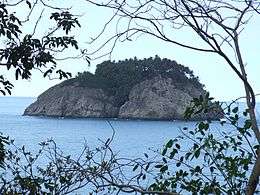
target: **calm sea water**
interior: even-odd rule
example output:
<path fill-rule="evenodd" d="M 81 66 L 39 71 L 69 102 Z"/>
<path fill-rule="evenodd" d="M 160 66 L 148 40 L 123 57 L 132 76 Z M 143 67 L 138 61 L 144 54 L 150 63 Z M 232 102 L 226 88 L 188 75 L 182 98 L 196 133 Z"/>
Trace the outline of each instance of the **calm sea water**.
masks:
<path fill-rule="evenodd" d="M 25 145 L 29 148 L 34 149 L 38 143 L 52 137 L 61 148 L 70 153 L 77 153 L 81 149 L 85 142 L 94 147 L 99 144 L 99 139 L 104 140 L 112 136 L 113 131 L 107 121 L 102 119 L 70 119 L 56 118 L 38 117 L 22 116 L 24 109 L 35 100 L 34 98 L 0 97 L 0 131 L 14 139 L 18 145 Z M 148 148 L 160 148 L 169 138 L 178 136 L 178 130 L 184 126 L 195 126 L 194 122 L 168 121 L 138 121 L 116 120 L 109 120 L 115 130 L 115 136 L 112 145 L 114 149 L 122 155 L 135 156 L 143 155 L 144 152 L 147 152 Z"/>
<path fill-rule="evenodd" d="M 112 135 L 113 131 L 106 120 L 100 119 L 70 119 L 56 118 L 38 117 L 22 116 L 24 109 L 36 99 L 34 98 L 8 97 L 0 97 L 0 131 L 14 139 L 18 145 L 25 145 L 29 148 L 35 149 L 39 142 L 43 141 L 49 138 L 53 138 L 61 148 L 70 153 L 77 153 L 82 147 L 85 142 L 94 147 L 99 143 L 99 139 L 105 140 Z M 141 155 L 150 148 L 158 149 L 169 139 L 177 136 L 182 128 L 186 126 L 191 128 L 195 126 L 195 122 L 171 121 L 138 121 L 116 120 L 109 120 L 116 131 L 112 147 L 122 155 L 135 156 Z M 258 103 L 258 112 L 260 107 Z"/>
<path fill-rule="evenodd" d="M 22 116 L 24 109 L 36 99 L 34 98 L 6 97 L 0 97 L 0 132 L 10 136 L 16 143 L 19 146 L 25 145 L 30 151 L 38 151 L 38 143 L 46 140 L 49 138 L 53 138 L 61 149 L 68 154 L 79 154 L 86 142 L 92 148 L 100 144 L 99 139 L 104 140 L 112 136 L 113 131 L 107 121 L 102 119 L 72 119 L 56 118 L 38 117 Z M 160 149 L 165 142 L 171 138 L 173 138 L 180 134 L 180 129 L 184 127 L 193 128 L 197 122 L 169 121 L 144 121 L 110 120 L 110 122 L 115 130 L 115 136 L 112 145 L 113 150 L 119 153 L 120 157 L 143 157 L 144 152 L 149 153 L 149 148 Z M 260 104 L 257 105 L 258 121 L 259 119 Z M 213 124 L 213 128 L 218 128 L 219 126 L 217 122 Z M 239 105 L 243 107 L 244 103 Z"/>

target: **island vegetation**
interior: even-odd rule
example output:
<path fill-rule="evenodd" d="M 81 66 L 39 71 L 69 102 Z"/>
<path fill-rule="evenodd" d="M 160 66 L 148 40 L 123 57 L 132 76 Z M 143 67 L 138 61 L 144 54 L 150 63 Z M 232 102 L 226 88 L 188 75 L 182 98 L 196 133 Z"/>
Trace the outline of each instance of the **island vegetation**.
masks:
<path fill-rule="evenodd" d="M 176 61 L 167 59 L 166 58 L 162 59 L 156 55 L 153 59 L 152 57 L 145 59 L 137 59 L 136 57 L 132 59 L 128 59 L 116 62 L 114 61 L 105 61 L 97 65 L 96 69 L 95 74 L 88 72 L 78 73 L 75 79 L 72 79 L 65 81 L 65 85 L 69 85 L 76 81 L 80 86 L 84 86 L 92 88 L 100 88 L 104 90 L 109 95 L 115 96 L 115 101 L 117 104 L 117 106 L 121 106 L 128 100 L 131 89 L 137 84 L 143 81 L 151 79 L 160 75 L 164 78 L 171 78 L 174 85 L 180 90 L 184 90 L 187 85 L 193 85 L 195 88 L 203 90 L 204 85 L 200 83 L 199 78 L 194 75 L 192 70 L 187 67 L 177 63 Z"/>
<path fill-rule="evenodd" d="M 191 105 L 192 98 L 203 98 L 207 93 L 203 86 L 198 79 L 189 68 L 179 64 L 175 61 L 167 59 L 161 59 L 158 55 L 153 58 L 143 59 L 140 60 L 136 58 L 115 62 L 105 61 L 98 65 L 94 74 L 87 72 L 80 73 L 74 78 L 65 81 L 48 89 L 39 96 L 36 101 L 27 107 L 24 112 L 24 115 L 35 116 L 95 118 L 117 118 L 151 120 L 187 120 L 184 116 L 186 107 Z M 215 103 L 208 101 L 212 104 L 207 113 L 201 113 L 193 116 L 188 120 L 198 120 L 207 119 L 216 120 L 224 117 L 223 111 L 216 101 Z"/>

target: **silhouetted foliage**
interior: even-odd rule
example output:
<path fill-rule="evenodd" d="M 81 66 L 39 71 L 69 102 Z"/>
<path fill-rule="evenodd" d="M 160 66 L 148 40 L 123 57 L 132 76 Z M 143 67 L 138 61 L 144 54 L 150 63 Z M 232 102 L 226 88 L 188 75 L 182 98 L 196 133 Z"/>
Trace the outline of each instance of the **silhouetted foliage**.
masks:
<path fill-rule="evenodd" d="M 154 153 L 147 153 L 137 158 L 131 158 L 120 156 L 112 147 L 115 131 L 112 125 L 108 122 L 113 130 L 113 135 L 105 140 L 100 140 L 98 146 L 92 147 L 85 144 L 82 151 L 77 156 L 65 154 L 52 139 L 40 143 L 38 152 L 31 152 L 25 146 L 19 147 L 11 140 L 4 138 L 8 144 L 4 153 L 6 159 L 3 163 L 0 182 L 0 194 L 75 194 L 80 194 L 79 190 L 85 194 L 117 194 L 126 193 L 130 194 L 169 195 L 192 194 L 212 194 L 219 195 L 226 194 L 235 195 L 244 194 L 249 181 L 248 175 L 257 157 L 258 144 L 253 139 L 252 123 L 248 117 L 248 110 L 239 110 L 237 103 L 233 102 L 225 108 L 225 119 L 219 124 L 209 121 L 201 121 L 192 126 L 181 128 L 178 136 L 168 140 L 160 150 L 151 149 Z M 190 117 L 196 113 L 193 108 L 197 107 L 202 112 L 208 111 L 210 104 L 205 105 L 208 99 L 212 99 L 209 95 L 205 100 L 193 99 L 194 106 L 186 110 L 186 117 Z M 259 187 L 254 191 L 259 194 Z"/>
<path fill-rule="evenodd" d="M 50 2 L 46 2 L 42 0 L 38 1 L 21 0 L 17 1 L 0 1 L 0 36 L 1 40 L 0 53 L 0 67 L 7 70 L 13 75 L 16 80 L 22 79 L 27 80 L 31 79 L 32 71 L 37 70 L 41 72 L 43 77 L 49 77 L 54 75 L 61 79 L 71 77 L 71 73 L 58 68 L 58 60 L 55 56 L 59 53 L 61 53 L 69 48 L 74 49 L 79 49 L 77 41 L 71 33 L 72 30 L 80 26 L 78 19 L 78 17 L 70 13 L 67 9 L 53 6 Z M 12 89 L 14 86 L 2 71 L 0 74 L 0 95 L 11 95 Z M 41 24 L 38 23 L 45 17 L 49 22 L 51 26 L 43 27 L 39 31 L 46 31 L 45 35 L 39 36 L 37 27 Z M 7 143 L 5 138 L 0 135 L 0 167 L 4 159 L 4 146 Z M 26 30 L 25 24 L 30 22 L 33 27 L 30 33 L 27 28 Z M 43 14 L 44 9 L 49 11 L 49 17 L 46 18 Z M 37 20 L 33 19 L 32 14 L 37 10 L 36 16 Z M 23 6 L 23 14 L 19 13 L 21 6 Z M 81 51 L 81 56 L 83 56 L 85 52 Z M 38 12 L 40 8 L 43 12 Z M 15 9 L 18 12 L 14 12 Z"/>
<path fill-rule="evenodd" d="M 185 127 L 180 130 L 180 135 L 175 138 L 168 141 L 161 151 L 162 159 L 155 167 L 162 173 L 157 177 L 156 182 L 149 187 L 150 190 L 169 191 L 175 191 L 181 188 L 180 192 L 189 192 L 193 194 L 244 194 L 249 181 L 248 176 L 248 171 L 252 169 L 255 161 L 257 160 L 257 152 L 259 145 L 252 138 L 253 133 L 251 120 L 248 117 L 248 110 L 241 112 L 235 101 L 225 107 L 225 120 L 221 121 L 218 127 L 213 128 L 214 123 L 210 121 L 201 121 L 196 124 L 195 129 Z M 205 99 L 194 98 L 192 102 L 193 106 L 187 108 L 185 116 L 189 118 L 198 112 L 207 112 L 211 105 L 206 103 L 212 97 L 206 96 Z M 255 192 L 259 193 L 259 187 Z"/>
<path fill-rule="evenodd" d="M 37 3 L 56 11 L 52 13 L 51 12 L 49 20 L 54 22 L 54 24 L 47 34 L 39 38 L 40 37 L 35 36 L 38 23 L 43 15 L 39 15 L 38 21 L 36 21 L 33 33 L 27 33 L 22 27 L 26 21 L 23 21 L 21 17 L 17 17 L 18 14 L 9 11 L 19 4 L 26 3 L 31 11 L 28 14 L 28 22 L 30 18 L 30 14 L 36 6 L 37 2 L 32 5 L 29 1 L 21 1 L 15 4 L 0 3 L 0 36 L 5 43 L 0 49 L 0 66 L 5 67 L 14 73 L 16 80 L 21 79 L 25 79 L 27 80 L 31 78 L 32 70 L 40 70 L 44 77 L 51 75 L 52 73 L 58 75 L 59 79 L 71 77 L 71 74 L 60 69 L 57 69 L 57 60 L 54 55 L 65 50 L 70 47 L 78 50 L 78 43 L 73 36 L 70 36 L 70 32 L 73 28 L 80 27 L 80 25 L 77 18 L 67 11 L 57 8 L 53 8 L 49 5 L 42 2 Z M 0 74 L 0 91 L 3 95 L 10 94 L 13 86 L 4 76 Z M 56 36 L 54 32 L 61 30 L 60 36 Z"/>

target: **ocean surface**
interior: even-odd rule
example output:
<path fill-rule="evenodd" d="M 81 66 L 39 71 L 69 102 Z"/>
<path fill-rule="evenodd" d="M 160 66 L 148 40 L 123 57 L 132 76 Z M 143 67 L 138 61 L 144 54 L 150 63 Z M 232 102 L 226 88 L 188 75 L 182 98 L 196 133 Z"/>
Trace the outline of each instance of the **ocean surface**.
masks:
<path fill-rule="evenodd" d="M 40 117 L 22 116 L 24 109 L 36 99 L 34 98 L 8 97 L 0 97 L 0 130 L 4 135 L 8 135 L 15 140 L 16 144 L 21 146 L 24 145 L 28 148 L 34 149 L 41 141 L 45 141 L 49 138 L 53 138 L 61 148 L 70 153 L 78 153 L 85 143 L 94 147 L 100 143 L 99 139 L 104 140 L 111 137 L 114 132 L 106 119 L 72 119 L 62 118 Z M 180 129 L 186 126 L 192 127 L 196 122 L 169 121 L 147 121 L 115 120 L 109 120 L 115 131 L 115 135 L 112 145 L 116 151 L 123 155 L 137 156 L 141 155 L 150 148 L 161 148 L 164 143 L 169 139 L 177 136 Z"/>
<path fill-rule="evenodd" d="M 37 151 L 39 147 L 39 143 L 48 139 L 49 138 L 53 138 L 61 149 L 66 153 L 74 155 L 78 154 L 86 143 L 93 148 L 99 145 L 101 140 L 105 140 L 113 135 L 113 131 L 107 120 L 103 119 L 74 119 L 58 118 L 38 117 L 22 116 L 24 109 L 31 103 L 37 99 L 33 98 L 10 97 L 0 97 L 0 130 L 4 135 L 8 135 L 15 140 L 16 145 L 20 146 L 24 145 L 31 151 Z M 168 140 L 175 137 L 180 134 L 180 130 L 184 127 L 193 128 L 197 122 L 170 121 L 153 121 L 109 120 L 115 131 L 115 135 L 112 144 L 113 150 L 117 152 L 120 157 L 143 157 L 143 153 L 149 153 L 151 148 L 154 150 L 162 148 L 163 144 Z M 257 104 L 257 114 L 259 119 L 260 104 Z M 219 127 L 218 123 L 213 123 L 213 127 L 218 128 Z M 242 102 L 240 106 L 245 106 Z"/>
<path fill-rule="evenodd" d="M 10 136 L 19 146 L 24 145 L 29 148 L 35 148 L 41 141 L 45 141 L 49 138 L 53 138 L 61 148 L 70 153 L 77 153 L 82 146 L 86 143 L 94 147 L 100 143 L 99 139 L 104 140 L 111 137 L 114 132 L 106 120 L 102 119 L 76 119 L 56 118 L 40 117 L 22 116 L 24 109 L 34 101 L 36 100 L 35 98 L 13 97 L 0 97 L 0 132 Z M 114 140 L 112 145 L 121 155 L 136 156 L 141 155 L 150 148 L 161 148 L 166 141 L 179 135 L 181 128 L 186 127 L 193 128 L 197 122 L 170 121 L 166 121 L 116 120 L 109 120 L 115 130 Z M 257 104 L 257 114 L 259 119 L 260 104 Z M 240 103 L 240 107 L 244 107 L 244 103 Z"/>

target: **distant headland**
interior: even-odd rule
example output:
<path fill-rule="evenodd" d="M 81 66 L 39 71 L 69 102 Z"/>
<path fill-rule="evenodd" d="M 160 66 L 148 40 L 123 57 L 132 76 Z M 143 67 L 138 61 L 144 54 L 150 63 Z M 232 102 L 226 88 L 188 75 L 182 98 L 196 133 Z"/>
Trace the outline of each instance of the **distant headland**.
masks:
<path fill-rule="evenodd" d="M 186 107 L 189 106 L 192 99 L 201 95 L 205 95 L 204 85 L 199 82 L 199 80 L 188 67 L 181 65 L 174 61 L 167 59 L 162 59 L 155 55 L 155 58 L 151 58 L 139 60 L 135 58 L 116 62 L 110 61 L 106 61 L 98 65 L 94 74 L 87 72 L 80 73 L 74 78 L 65 81 L 47 90 L 38 97 L 36 102 L 32 103 L 24 112 L 24 115 L 39 116 L 68 117 L 107 118 L 143 119 L 158 120 L 183 120 Z M 214 119 L 218 119 L 222 117 L 221 107 L 217 107 L 215 110 L 193 117 L 194 120 Z"/>

